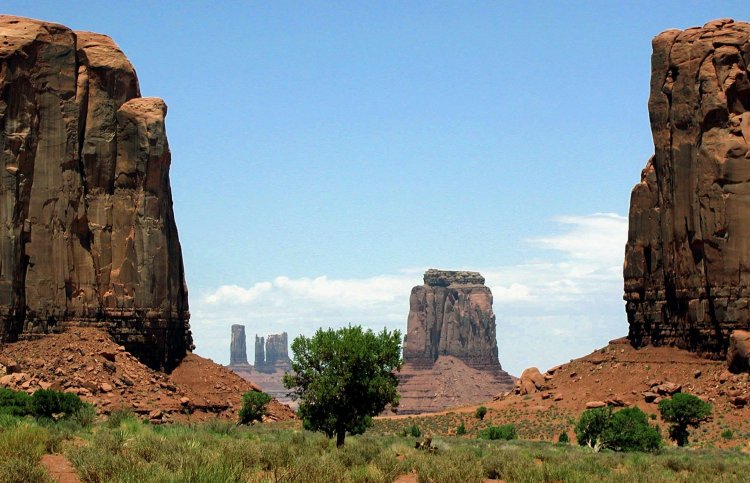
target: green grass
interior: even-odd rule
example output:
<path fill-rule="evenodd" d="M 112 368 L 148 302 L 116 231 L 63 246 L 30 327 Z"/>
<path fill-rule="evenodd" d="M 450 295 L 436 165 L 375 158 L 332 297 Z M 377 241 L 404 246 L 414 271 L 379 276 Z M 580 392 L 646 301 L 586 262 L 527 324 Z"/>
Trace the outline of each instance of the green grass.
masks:
<path fill-rule="evenodd" d="M 84 482 L 369 482 L 392 482 L 400 475 L 414 472 L 419 482 L 481 482 L 488 478 L 525 482 L 549 481 L 582 482 L 592 481 L 621 482 L 745 481 L 750 471 L 750 457 L 737 450 L 667 448 L 655 454 L 602 452 L 597 454 L 584 447 L 523 440 L 505 441 L 477 439 L 478 432 L 494 423 L 485 421 L 470 427 L 466 419 L 467 435 L 449 436 L 435 431 L 438 427 L 455 432 L 462 415 L 452 414 L 431 422 L 421 420 L 422 434 L 431 436 L 435 453 L 415 449 L 416 438 L 408 431 L 405 436 L 398 435 L 398 430 L 416 423 L 407 419 L 378 421 L 375 429 L 363 435 L 348 437 L 343 448 L 337 449 L 334 442 L 320 434 L 301 430 L 296 423 L 261 424 L 248 427 L 220 421 L 198 424 L 151 425 L 143 423 L 131 414 L 118 414 L 87 429 L 70 421 L 61 423 L 5 416 L 0 417 L 0 482 L 44 482 L 50 480 L 38 464 L 42 454 L 59 451 L 67 456 Z M 735 431 L 735 439 L 742 437 Z"/>

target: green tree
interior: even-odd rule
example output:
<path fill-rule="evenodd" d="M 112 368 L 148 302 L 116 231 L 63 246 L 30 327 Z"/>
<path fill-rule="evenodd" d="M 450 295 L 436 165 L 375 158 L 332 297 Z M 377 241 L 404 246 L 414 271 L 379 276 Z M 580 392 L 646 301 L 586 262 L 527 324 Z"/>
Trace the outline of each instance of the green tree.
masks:
<path fill-rule="evenodd" d="M 506 425 L 494 426 L 490 426 L 480 432 L 479 437 L 483 439 L 496 440 L 512 440 L 517 439 L 517 430 L 513 424 L 504 424 Z"/>
<path fill-rule="evenodd" d="M 582 414 L 575 428 L 576 437 L 580 445 L 587 445 L 597 452 L 604 448 L 608 448 L 617 451 L 653 451 L 661 447 L 661 437 L 657 428 L 649 425 L 648 416 L 642 411 L 636 407 L 623 409 L 615 413 L 609 408 L 599 408 L 587 410 Z"/>
<path fill-rule="evenodd" d="M 487 412 L 487 408 L 485 406 L 481 406 L 476 409 L 475 413 L 475 417 L 478 419 L 483 420 Z"/>
<path fill-rule="evenodd" d="M 346 433 L 361 434 L 372 424 L 372 417 L 383 411 L 388 404 L 397 405 L 399 398 L 397 390 L 398 380 L 394 372 L 401 369 L 401 333 L 397 330 L 390 332 L 385 329 L 377 335 L 370 330 L 365 331 L 359 326 L 351 326 L 339 329 L 320 329 L 310 338 L 299 336 L 292 343 L 292 372 L 284 375 L 284 384 L 300 402 L 298 412 L 305 429 L 324 432 L 331 439 L 335 434 L 337 447 L 344 444 Z"/>
<path fill-rule="evenodd" d="M 271 396 L 263 392 L 257 391 L 246 392 L 242 397 L 242 406 L 239 412 L 240 424 L 250 424 L 254 421 L 261 421 L 263 416 L 267 414 L 267 405 L 272 400 Z"/>
<path fill-rule="evenodd" d="M 678 446 L 684 446 L 688 441 L 689 432 L 687 427 L 697 427 L 710 416 L 712 410 L 712 406 L 694 395 L 685 393 L 676 393 L 669 399 L 665 399 L 659 402 L 658 407 L 663 419 L 673 425 L 670 428 L 670 438 L 677 442 Z"/>

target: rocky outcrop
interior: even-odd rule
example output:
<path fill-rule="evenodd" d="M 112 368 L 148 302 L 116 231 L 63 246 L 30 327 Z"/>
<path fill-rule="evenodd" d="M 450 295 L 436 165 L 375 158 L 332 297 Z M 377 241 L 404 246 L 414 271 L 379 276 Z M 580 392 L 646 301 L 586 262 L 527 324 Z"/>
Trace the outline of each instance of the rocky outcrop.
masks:
<path fill-rule="evenodd" d="M 734 373 L 745 372 L 750 372 L 750 331 L 735 330 L 730 336 L 729 345 L 727 353 L 727 364 L 729 371 Z"/>
<path fill-rule="evenodd" d="M 655 151 L 632 192 L 629 219 L 629 231 L 624 268 L 626 309 L 629 323 L 629 339 L 635 346 L 669 344 L 719 357 L 726 352 L 729 335 L 734 329 L 750 329 L 750 144 L 750 24 L 724 19 L 710 22 L 702 28 L 666 31 L 654 38 L 649 109 Z"/>
<path fill-rule="evenodd" d="M 451 406 L 469 404 L 487 401 L 499 392 L 512 390 L 514 386 L 513 378 L 503 371 L 498 359 L 495 316 L 492 310 L 492 295 L 490 289 L 484 285 L 484 278 L 477 272 L 430 270 L 424 274 L 424 285 L 414 287 L 411 292 L 406 338 L 404 344 L 404 366 L 399 374 L 401 401 L 398 411 L 404 414 L 437 411 Z"/>
<path fill-rule="evenodd" d="M 424 275 L 424 285 L 414 287 L 411 292 L 406 341 L 404 345 L 404 362 L 423 367 L 431 367 L 440 355 L 451 355 L 463 361 L 471 367 L 479 369 L 497 370 L 501 368 L 498 358 L 495 317 L 492 308 L 492 295 L 490 289 L 484 285 L 484 278 L 478 273 L 434 270 L 430 269 Z"/>
<path fill-rule="evenodd" d="M 254 367 L 258 368 L 265 365 L 265 344 L 264 337 L 259 337 L 256 333 L 255 340 Z"/>
<path fill-rule="evenodd" d="M 231 326 L 230 355 L 230 365 L 248 365 L 246 345 L 245 325 L 241 325 L 235 324 Z"/>
<path fill-rule="evenodd" d="M 0 16 L 0 178 L 0 341 L 11 341 L 57 331 L 64 325 L 95 325 L 105 328 L 122 345 L 152 367 L 170 369 L 192 348 L 186 287 L 181 252 L 173 211 L 169 179 L 170 155 L 165 129 L 166 104 L 158 98 L 141 98 L 134 68 L 110 37 L 87 32 L 74 32 L 64 26 L 16 17 Z"/>
<path fill-rule="evenodd" d="M 265 366 L 271 366 L 282 365 L 289 366 L 290 362 L 288 354 L 288 336 L 286 332 L 279 334 L 271 334 L 267 336 L 265 352 Z"/>

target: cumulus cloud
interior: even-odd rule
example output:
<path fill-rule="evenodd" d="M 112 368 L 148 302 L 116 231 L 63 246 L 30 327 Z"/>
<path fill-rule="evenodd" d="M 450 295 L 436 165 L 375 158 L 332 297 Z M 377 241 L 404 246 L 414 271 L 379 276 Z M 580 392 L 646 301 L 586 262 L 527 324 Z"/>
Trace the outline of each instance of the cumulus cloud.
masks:
<path fill-rule="evenodd" d="M 498 324 L 498 342 L 501 362 L 506 369 L 517 376 L 526 366 L 535 365 L 543 369 L 589 352 L 627 331 L 622 300 L 622 262 L 627 232 L 627 218 L 616 214 L 599 213 L 587 216 L 565 216 L 552 220 L 557 233 L 525 241 L 538 249 L 535 259 L 498 267 L 462 267 L 483 273 L 493 293 Z M 191 298 L 192 325 L 199 352 L 224 364 L 228 361 L 229 325 L 237 323 L 246 325 L 248 335 L 286 331 L 293 337 L 299 334 L 310 335 L 319 326 L 339 326 L 354 322 L 376 330 L 384 328 L 405 330 L 410 288 L 420 284 L 424 267 L 403 270 L 398 273 L 358 279 L 333 279 L 324 275 L 311 278 L 293 278 L 281 276 L 246 287 L 231 285 L 221 286 Z"/>

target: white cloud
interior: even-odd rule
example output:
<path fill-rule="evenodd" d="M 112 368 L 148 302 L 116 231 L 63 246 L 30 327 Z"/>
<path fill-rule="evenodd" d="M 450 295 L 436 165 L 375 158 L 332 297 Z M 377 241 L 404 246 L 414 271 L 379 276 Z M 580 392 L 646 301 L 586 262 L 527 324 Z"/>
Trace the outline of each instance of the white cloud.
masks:
<path fill-rule="evenodd" d="M 588 216 L 567 216 L 554 219 L 559 233 L 526 241 L 539 249 L 534 260 L 525 260 L 513 265 L 500 267 L 462 267 L 483 273 L 493 293 L 498 323 L 498 341 L 501 364 L 512 373 L 519 374 L 526 366 L 535 365 L 543 369 L 585 354 L 627 332 L 622 296 L 622 263 L 627 231 L 627 218 L 615 214 L 600 213 Z M 326 276 L 293 279 L 285 276 L 257 283 L 247 288 L 234 285 L 222 286 L 191 299 L 192 326 L 199 353 L 225 364 L 228 360 L 229 326 L 235 323 L 245 324 L 249 336 L 286 331 L 293 337 L 299 334 L 309 335 L 318 327 L 338 326 L 354 323 L 375 329 L 386 327 L 405 332 L 411 287 L 422 283 L 423 267 L 391 274 L 359 279 L 332 279 Z M 247 346 L 252 353 L 253 345 L 250 340 Z"/>

